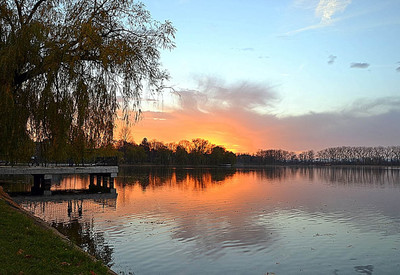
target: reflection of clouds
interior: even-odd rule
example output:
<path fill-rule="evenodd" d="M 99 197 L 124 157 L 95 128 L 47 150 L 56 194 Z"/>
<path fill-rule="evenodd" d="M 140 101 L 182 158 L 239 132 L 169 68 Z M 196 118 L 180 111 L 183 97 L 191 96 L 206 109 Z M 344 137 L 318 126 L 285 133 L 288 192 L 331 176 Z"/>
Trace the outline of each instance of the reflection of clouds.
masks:
<path fill-rule="evenodd" d="M 254 222 L 252 215 L 251 210 L 241 209 L 236 212 L 230 213 L 225 216 L 221 217 L 217 214 L 210 213 L 207 215 L 190 215 L 182 219 L 176 220 L 178 229 L 171 234 L 171 238 L 181 241 L 191 243 L 191 254 L 195 257 L 200 255 L 204 255 L 215 257 L 223 256 L 227 253 L 226 249 L 233 249 L 238 250 L 243 253 L 258 251 L 268 248 L 274 241 L 271 234 L 276 238 L 276 231 L 270 229 L 266 225 L 262 225 Z"/>
<path fill-rule="evenodd" d="M 255 223 L 253 219 L 253 208 L 240 207 L 234 206 L 232 201 L 226 201 L 229 211 L 221 205 L 217 206 L 218 202 L 210 202 L 210 204 L 201 206 L 194 202 L 191 206 L 184 209 L 180 209 L 178 204 L 174 206 L 179 208 L 162 209 L 168 213 L 171 211 L 179 211 L 179 213 L 170 213 L 174 219 L 174 229 L 171 233 L 171 238 L 187 244 L 190 248 L 190 255 L 195 258 L 204 255 L 212 257 L 221 257 L 230 249 L 234 249 L 242 252 L 250 252 L 267 248 L 273 240 L 271 237 L 272 231 L 268 229 L 268 226 Z M 132 185 L 139 184 L 148 188 L 156 189 L 164 187 L 183 188 L 189 190 L 206 192 L 211 186 L 228 184 L 236 176 L 236 170 L 230 169 L 151 169 L 139 169 L 123 172 L 120 174 L 130 175 L 127 185 Z M 265 172 L 269 177 L 273 177 L 274 171 Z M 117 181 L 117 186 L 124 179 L 120 178 Z M 135 181 L 134 175 L 141 180 Z"/>

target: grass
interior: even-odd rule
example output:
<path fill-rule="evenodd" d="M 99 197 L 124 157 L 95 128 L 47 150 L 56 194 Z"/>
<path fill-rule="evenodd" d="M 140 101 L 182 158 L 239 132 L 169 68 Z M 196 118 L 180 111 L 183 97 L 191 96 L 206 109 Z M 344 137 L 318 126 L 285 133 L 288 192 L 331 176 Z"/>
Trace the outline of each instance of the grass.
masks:
<path fill-rule="evenodd" d="M 52 231 L 37 224 L 34 220 L 12 206 L 0 196 L 0 274 L 91 274 L 109 274 L 107 269 L 100 261 L 95 261 L 86 254 L 78 249 L 71 243 L 63 239 Z"/>

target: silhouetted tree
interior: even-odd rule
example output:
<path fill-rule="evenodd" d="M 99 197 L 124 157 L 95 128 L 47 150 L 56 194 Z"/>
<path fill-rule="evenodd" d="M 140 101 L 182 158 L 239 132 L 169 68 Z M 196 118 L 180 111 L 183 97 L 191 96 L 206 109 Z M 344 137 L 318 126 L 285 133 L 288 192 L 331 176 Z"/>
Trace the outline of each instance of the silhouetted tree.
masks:
<path fill-rule="evenodd" d="M 180 145 L 178 145 L 174 154 L 175 156 L 175 164 L 180 164 L 184 165 L 188 164 L 189 157 L 189 153 L 187 152 L 185 148 Z"/>
<path fill-rule="evenodd" d="M 121 162 L 131 164 L 144 163 L 168 165 L 208 165 L 231 164 L 236 164 L 236 155 L 232 152 L 228 151 L 223 147 L 212 144 L 208 141 L 203 139 L 195 139 L 191 142 L 187 141 L 177 143 L 171 143 L 165 144 L 162 142 L 155 140 L 148 141 L 145 137 L 139 146 L 138 145 L 120 140 L 116 144 L 116 149 L 120 152 L 122 157 Z M 193 148 L 189 153 L 186 148 Z"/>
<path fill-rule="evenodd" d="M 324 149 L 316 153 L 319 162 L 325 163 L 340 164 L 349 164 L 372 165 L 398 165 L 400 162 L 400 146 L 382 147 L 344 147 L 336 147 Z"/>
<path fill-rule="evenodd" d="M 140 145 L 143 149 L 146 155 L 146 161 L 149 161 L 150 159 L 150 145 L 147 140 L 147 138 L 143 138 L 143 139 Z"/>
<path fill-rule="evenodd" d="M 236 160 L 236 155 L 231 152 L 227 151 L 226 150 L 224 147 L 218 146 L 214 146 L 216 147 L 213 147 L 210 154 L 209 155 L 209 159 L 210 159 L 209 163 L 214 165 L 227 164 L 235 164 Z"/>

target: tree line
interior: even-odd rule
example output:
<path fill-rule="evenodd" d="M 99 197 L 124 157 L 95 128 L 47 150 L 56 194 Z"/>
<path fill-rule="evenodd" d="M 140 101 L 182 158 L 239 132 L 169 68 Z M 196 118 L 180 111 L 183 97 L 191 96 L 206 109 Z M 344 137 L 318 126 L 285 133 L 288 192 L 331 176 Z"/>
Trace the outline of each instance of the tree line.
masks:
<path fill-rule="evenodd" d="M 34 155 L 36 164 L 57 163 L 76 165 L 88 163 L 98 163 L 112 159 L 112 164 L 149 164 L 164 165 L 215 166 L 228 164 L 232 165 L 249 166 L 298 164 L 307 165 L 400 165 L 400 146 L 356 147 L 345 146 L 328 148 L 315 152 L 311 150 L 300 152 L 296 152 L 279 149 L 258 150 L 255 154 L 236 154 L 226 149 L 222 146 L 213 144 L 207 140 L 199 138 L 169 143 L 144 138 L 139 144 L 128 141 L 123 136 L 121 139 L 97 148 L 84 147 L 80 148 L 73 146 L 66 147 L 67 156 L 62 159 L 58 156 L 54 157 L 54 151 L 47 140 L 43 142 L 36 142 L 31 141 L 30 146 L 25 146 L 25 153 L 20 155 L 18 160 L 23 163 L 31 162 Z"/>
<path fill-rule="evenodd" d="M 183 140 L 176 143 L 165 143 L 155 140 L 148 141 L 145 137 L 140 144 L 123 140 L 118 141 L 115 146 L 120 163 L 129 164 L 143 164 L 147 163 L 151 164 L 170 165 L 208 165 L 235 164 L 236 160 L 236 155 L 232 152 L 228 151 L 222 146 L 215 145 L 204 139 L 198 138 L 191 141 Z"/>
<path fill-rule="evenodd" d="M 279 149 L 260 150 L 255 154 L 237 154 L 237 163 L 245 165 L 290 164 L 317 164 L 350 165 L 400 165 L 400 146 L 391 146 L 385 147 L 381 146 L 377 147 L 357 147 L 344 146 L 340 147 L 334 147 L 328 148 L 315 152 L 312 150 L 305 151 L 297 153 Z"/>

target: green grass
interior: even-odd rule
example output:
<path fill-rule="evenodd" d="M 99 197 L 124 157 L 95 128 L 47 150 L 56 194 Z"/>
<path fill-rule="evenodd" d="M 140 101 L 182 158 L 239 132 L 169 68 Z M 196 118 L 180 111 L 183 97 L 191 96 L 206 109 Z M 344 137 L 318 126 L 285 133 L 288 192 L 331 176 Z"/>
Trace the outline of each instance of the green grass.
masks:
<path fill-rule="evenodd" d="M 88 255 L 77 249 L 70 243 L 64 240 L 53 232 L 38 225 L 29 217 L 12 207 L 0 197 L 0 274 L 93 274 L 107 274 L 108 270 L 105 266 L 98 262 L 93 261 Z"/>

